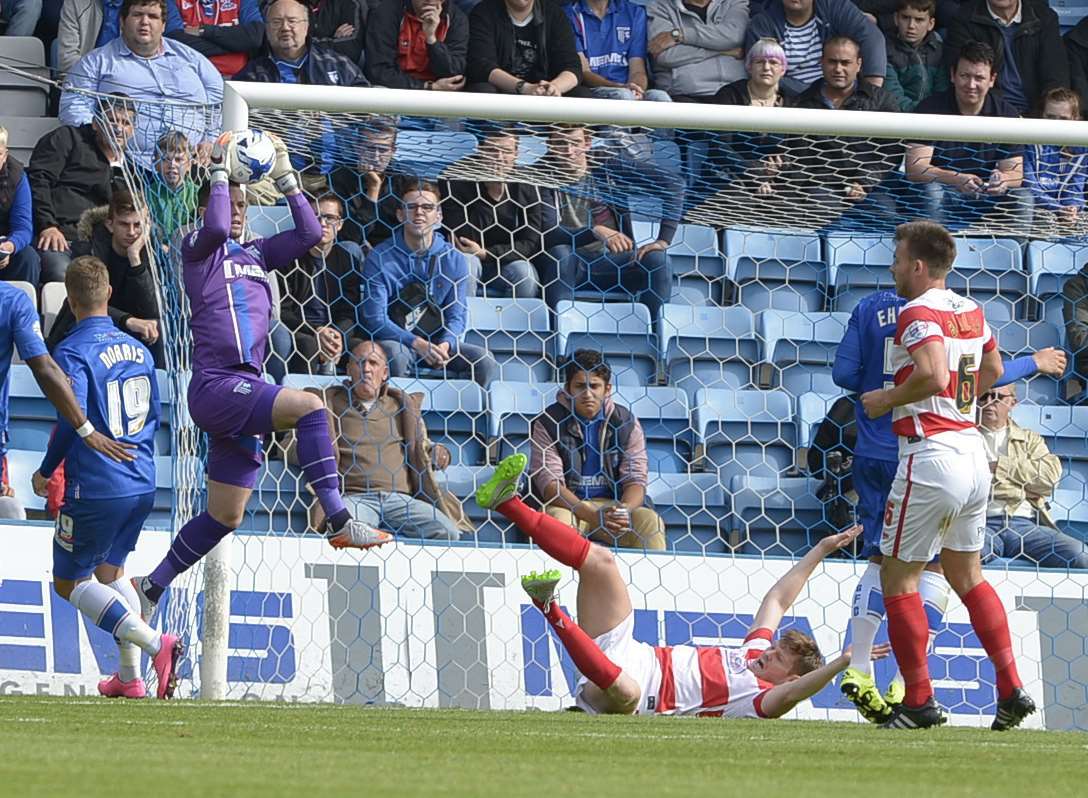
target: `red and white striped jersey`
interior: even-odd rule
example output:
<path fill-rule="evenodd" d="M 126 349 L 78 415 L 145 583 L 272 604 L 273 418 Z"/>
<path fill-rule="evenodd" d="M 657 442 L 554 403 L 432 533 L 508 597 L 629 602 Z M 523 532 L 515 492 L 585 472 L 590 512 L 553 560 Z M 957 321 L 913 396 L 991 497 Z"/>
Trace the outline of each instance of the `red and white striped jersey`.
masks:
<path fill-rule="evenodd" d="M 742 717 L 766 717 L 761 710 L 762 697 L 773 685 L 758 678 L 747 666 L 771 645 L 773 634 L 770 629 L 760 628 L 749 633 L 742 647 L 690 646 L 655 647 L 659 684 L 652 708 L 644 699 L 646 708 L 660 714 Z"/>
<path fill-rule="evenodd" d="M 947 289 L 931 289 L 900 308 L 891 355 L 895 386 L 905 382 L 915 367 L 910 353 L 928 342 L 941 341 L 945 345 L 950 376 L 946 389 L 937 395 L 893 409 L 893 430 L 900 438 L 900 455 L 945 449 L 969 450 L 981 445 L 975 415 L 977 374 L 983 354 L 996 348 L 996 341 L 984 317 L 982 309 L 972 300 Z"/>

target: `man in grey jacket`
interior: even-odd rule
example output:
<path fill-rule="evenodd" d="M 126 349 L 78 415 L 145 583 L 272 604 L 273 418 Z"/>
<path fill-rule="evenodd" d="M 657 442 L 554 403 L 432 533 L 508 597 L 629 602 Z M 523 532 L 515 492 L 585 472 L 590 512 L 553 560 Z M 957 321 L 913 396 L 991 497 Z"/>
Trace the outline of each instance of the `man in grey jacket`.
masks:
<path fill-rule="evenodd" d="M 653 63 L 656 87 L 667 92 L 675 99 L 704 98 L 713 96 L 723 86 L 745 78 L 747 74 L 742 60 L 745 31 L 749 21 L 749 0 L 655 0 L 649 9 L 648 40 L 647 49 Z"/>

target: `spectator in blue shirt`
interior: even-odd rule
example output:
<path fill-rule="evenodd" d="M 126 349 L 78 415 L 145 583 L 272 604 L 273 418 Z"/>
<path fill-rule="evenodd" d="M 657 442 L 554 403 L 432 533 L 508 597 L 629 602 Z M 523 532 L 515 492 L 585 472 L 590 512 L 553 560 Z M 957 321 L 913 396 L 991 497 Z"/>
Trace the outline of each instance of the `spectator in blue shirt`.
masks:
<path fill-rule="evenodd" d="M 1041 226 L 1052 227 L 1056 224 L 1066 233 L 1080 220 L 1085 201 L 1085 179 L 1088 172 L 1088 148 L 1041 144 L 1026 146 L 1024 156 L 1024 182 L 1031 192 L 1034 204 L 1033 226 L 1037 228 Z M 1072 121 L 1081 119 L 1080 100 L 1076 92 L 1066 88 L 1054 88 L 1044 94 L 1042 116 L 1046 119 Z"/>
<path fill-rule="evenodd" d="M 28 179 L 20 162 L 8 154 L 8 131 L 0 126 L 0 280 L 28 282 L 37 286 L 40 274 L 40 260 L 34 248 L 29 246 L 33 235 L 32 214 L 32 198 Z"/>
<path fill-rule="evenodd" d="M 362 319 L 365 333 L 380 344 L 388 356 L 390 376 L 408 376 L 418 368 L 434 370 L 448 378 L 470 378 L 486 388 L 498 373 L 498 364 L 484 348 L 466 343 L 462 340 L 467 321 L 467 294 L 469 271 L 466 256 L 451 245 L 438 230 L 442 218 L 440 190 L 434 184 L 416 179 L 404 179 L 397 192 L 401 205 L 396 212 L 400 225 L 389 239 L 375 247 L 366 259 L 363 270 L 364 288 Z"/>
<path fill-rule="evenodd" d="M 151 167 L 157 140 L 170 129 L 181 130 L 198 146 L 198 155 L 205 158 L 221 127 L 219 106 L 223 99 L 223 80 L 217 69 L 202 55 L 182 44 L 163 37 L 166 17 L 165 0 L 124 0 L 120 10 L 121 36 L 83 57 L 71 71 L 60 101 L 60 119 L 62 123 L 77 126 L 91 122 L 94 116 L 95 93 L 123 92 L 135 100 L 139 119 L 130 152 L 146 167 Z M 153 104 L 166 100 L 174 102 L 168 106 Z"/>
<path fill-rule="evenodd" d="M 574 29 L 577 49 L 582 66 L 582 81 L 594 97 L 605 99 L 672 101 L 667 92 L 650 88 L 647 67 L 647 18 L 645 8 L 628 0 L 577 0 L 564 7 Z"/>

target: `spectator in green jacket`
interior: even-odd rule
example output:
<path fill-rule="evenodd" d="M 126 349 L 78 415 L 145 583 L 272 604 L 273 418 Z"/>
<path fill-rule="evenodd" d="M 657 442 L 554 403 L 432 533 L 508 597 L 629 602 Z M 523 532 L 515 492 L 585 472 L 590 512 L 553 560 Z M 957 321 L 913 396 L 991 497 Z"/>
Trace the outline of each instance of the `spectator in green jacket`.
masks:
<path fill-rule="evenodd" d="M 169 131 L 157 141 L 154 173 L 148 176 L 146 194 L 152 218 L 159 229 L 161 243 L 170 246 L 175 235 L 194 221 L 196 216 L 198 188 L 192 177 L 193 154 L 191 146 L 185 134 L 178 131 Z"/>
<path fill-rule="evenodd" d="M 948 72 L 942 65 L 943 43 L 941 37 L 934 30 L 936 18 L 936 0 L 900 0 L 894 18 L 896 31 L 887 34 L 887 70 L 884 88 L 894 96 L 903 112 L 913 112 L 918 104 L 932 94 L 946 90 L 950 86 Z"/>

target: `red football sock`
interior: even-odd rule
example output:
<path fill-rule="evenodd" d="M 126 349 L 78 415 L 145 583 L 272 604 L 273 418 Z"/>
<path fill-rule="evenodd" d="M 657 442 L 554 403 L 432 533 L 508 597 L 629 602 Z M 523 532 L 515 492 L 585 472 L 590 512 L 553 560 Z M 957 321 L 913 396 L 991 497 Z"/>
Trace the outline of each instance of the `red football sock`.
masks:
<path fill-rule="evenodd" d="M 905 683 L 904 704 L 909 707 L 918 707 L 925 703 L 933 694 L 928 668 L 927 653 L 929 629 L 923 603 L 919 592 L 884 597 L 890 642 Z"/>
<path fill-rule="evenodd" d="M 998 699 L 1007 699 L 1015 689 L 1022 687 L 1022 683 L 1018 674 L 1013 653 L 1005 608 L 991 585 L 985 581 L 977 585 L 962 598 L 963 604 L 967 607 L 973 627 L 996 670 Z"/>
<path fill-rule="evenodd" d="M 615 683 L 622 669 L 609 659 L 589 636 L 567 615 L 556 601 L 552 601 L 546 613 L 538 602 L 534 602 L 542 611 L 577 667 L 582 674 L 600 689 L 605 690 Z"/>
<path fill-rule="evenodd" d="M 536 511 L 524 504 L 520 498 L 515 496 L 495 508 L 510 520 L 550 556 L 563 564 L 578 570 L 584 564 L 590 548 L 590 542 L 570 526 L 542 512 Z"/>

